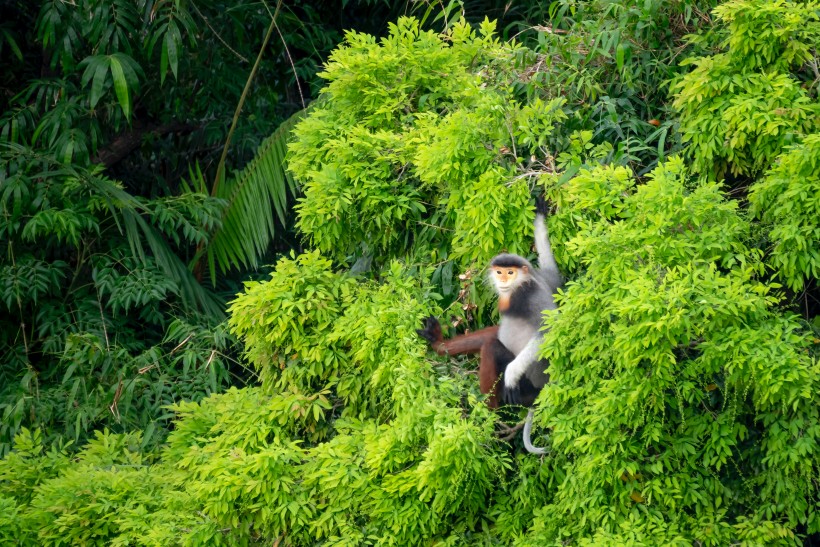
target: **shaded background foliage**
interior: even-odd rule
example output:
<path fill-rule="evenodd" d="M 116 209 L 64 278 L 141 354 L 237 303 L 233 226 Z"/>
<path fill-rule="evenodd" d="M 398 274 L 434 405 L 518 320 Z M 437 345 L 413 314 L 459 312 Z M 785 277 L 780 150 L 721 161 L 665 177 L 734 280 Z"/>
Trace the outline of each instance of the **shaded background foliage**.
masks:
<path fill-rule="evenodd" d="M 342 27 L 319 21 L 325 12 L 342 9 L 335 4 L 278 6 L 275 28 L 270 26 L 274 4 L 164 1 L 67 3 L 59 1 L 5 2 L 2 7 L 0 111 L 3 271 L 2 368 L 0 372 L 0 452 L 5 453 L 20 426 L 45 426 L 50 438 L 62 434 L 80 442 L 96 427 L 146 428 L 146 444 L 159 441 L 170 416 L 164 406 L 180 399 L 196 399 L 248 378 L 223 327 L 225 301 L 246 273 L 296 243 L 286 221 L 289 200 L 296 188 L 280 167 L 287 127 L 273 131 L 315 95 L 318 83 L 315 74 L 323 55 L 340 39 Z M 216 182 L 218 164 L 239 99 L 259 51 L 263 54 L 230 143 L 225 181 Z M 333 24 L 378 25 L 385 7 L 355 5 Z M 275 30 L 266 48 L 261 47 L 267 28 Z"/>
<path fill-rule="evenodd" d="M 419 19 L 397 18 L 412 7 L 376 3 L 300 5 L 204 2 L 47 2 L 16 7 L 0 31 L 0 59 L 18 79 L 3 81 L 0 131 L 4 318 L 2 449 L 9 452 L 0 462 L 0 540 L 34 544 L 542 545 L 800 544 L 817 534 L 818 434 L 816 307 L 818 168 L 818 3 L 785 1 L 565 2 L 547 4 L 474 2 L 414 6 Z M 517 408 L 496 414 L 485 407 L 472 376 L 475 361 L 431 358 L 414 330 L 429 313 L 446 316 L 451 328 L 474 328 L 493 323 L 492 296 L 480 277 L 486 260 L 501 249 L 530 253 L 533 193 L 544 192 L 554 207 L 548 223 L 559 263 L 570 278 L 558 313 L 548 314 L 544 355 L 551 359 L 551 382 L 537 402 L 540 440 L 552 450 L 542 459 L 521 454 L 507 424 L 518 420 Z M 290 175 L 281 171 L 287 138 Z M 272 272 L 249 272 L 275 260 Z"/>

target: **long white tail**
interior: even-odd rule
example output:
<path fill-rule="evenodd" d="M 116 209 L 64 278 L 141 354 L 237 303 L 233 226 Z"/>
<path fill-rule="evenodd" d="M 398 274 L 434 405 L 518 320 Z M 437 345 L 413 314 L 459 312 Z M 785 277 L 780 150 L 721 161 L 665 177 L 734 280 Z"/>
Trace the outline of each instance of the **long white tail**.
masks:
<path fill-rule="evenodd" d="M 525 449 L 530 453 L 539 455 L 543 455 L 547 453 L 547 449 L 545 448 L 533 446 L 531 440 L 531 432 L 534 413 L 533 409 L 529 409 L 523 430 L 523 438 Z"/>

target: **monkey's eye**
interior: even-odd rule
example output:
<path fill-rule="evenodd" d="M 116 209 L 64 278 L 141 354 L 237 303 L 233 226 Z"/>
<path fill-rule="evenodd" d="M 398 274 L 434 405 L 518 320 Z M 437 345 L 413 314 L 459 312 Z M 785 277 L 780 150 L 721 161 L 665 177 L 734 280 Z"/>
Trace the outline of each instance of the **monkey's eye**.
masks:
<path fill-rule="evenodd" d="M 508 275 L 513 275 L 514 271 L 513 270 L 509 270 L 508 273 Z"/>
<path fill-rule="evenodd" d="M 498 270 L 496 272 L 497 275 L 501 275 L 502 273 L 502 271 Z"/>

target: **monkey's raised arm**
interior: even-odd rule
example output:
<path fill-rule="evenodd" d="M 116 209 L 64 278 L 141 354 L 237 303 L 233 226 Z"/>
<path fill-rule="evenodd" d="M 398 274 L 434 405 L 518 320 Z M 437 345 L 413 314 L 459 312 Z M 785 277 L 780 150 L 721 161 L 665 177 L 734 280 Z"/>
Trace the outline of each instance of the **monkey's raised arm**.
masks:
<path fill-rule="evenodd" d="M 543 196 L 536 197 L 536 215 L 534 225 L 534 234 L 535 244 L 538 255 L 539 268 L 543 277 L 548 284 L 551 292 L 554 292 L 563 285 L 564 281 L 561 275 L 554 257 L 548 235 L 548 231 L 546 223 L 547 210 L 547 206 Z"/>

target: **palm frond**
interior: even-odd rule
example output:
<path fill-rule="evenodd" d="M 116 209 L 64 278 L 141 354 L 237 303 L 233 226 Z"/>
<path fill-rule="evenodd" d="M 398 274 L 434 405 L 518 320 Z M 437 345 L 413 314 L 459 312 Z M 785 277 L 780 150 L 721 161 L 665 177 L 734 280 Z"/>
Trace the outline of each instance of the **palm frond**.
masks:
<path fill-rule="evenodd" d="M 204 313 L 213 318 L 220 319 L 225 316 L 224 305 L 217 296 L 199 283 L 183 261 L 176 255 L 162 236 L 155 228 L 148 224 L 142 216 L 135 214 L 135 221 L 141 230 L 155 260 L 160 267 L 180 288 L 180 295 L 185 304 Z"/>
<path fill-rule="evenodd" d="M 224 318 L 224 307 L 216 295 L 199 284 L 186 265 L 169 246 L 167 242 L 157 230 L 147 222 L 140 213 L 145 209 L 139 199 L 128 193 L 111 180 L 92 172 L 89 176 L 82 177 L 93 192 L 103 199 L 108 211 L 120 230 L 126 237 L 133 254 L 142 259 L 145 255 L 144 244 L 146 243 L 157 264 L 169 278 L 178 285 L 183 303 L 190 308 L 198 310 L 216 319 Z"/>
<path fill-rule="evenodd" d="M 285 168 L 287 141 L 293 127 L 304 115 L 304 110 L 295 114 L 281 124 L 273 134 L 260 144 L 255 156 L 246 166 L 217 187 L 216 197 L 223 199 L 227 202 L 221 226 L 214 233 L 208 245 L 204 250 L 212 280 L 216 280 L 216 266 L 223 273 L 237 266 L 257 268 L 260 257 L 264 255 L 275 233 L 277 219 L 284 227 L 286 218 L 287 196 L 296 194 L 296 183 Z"/>

